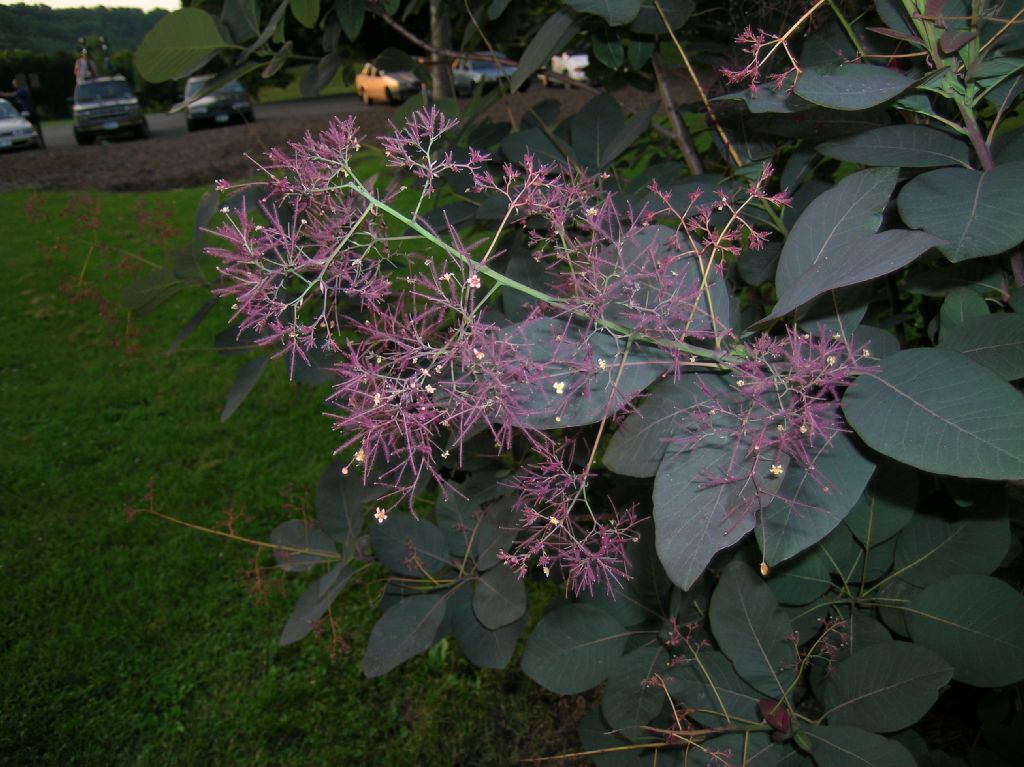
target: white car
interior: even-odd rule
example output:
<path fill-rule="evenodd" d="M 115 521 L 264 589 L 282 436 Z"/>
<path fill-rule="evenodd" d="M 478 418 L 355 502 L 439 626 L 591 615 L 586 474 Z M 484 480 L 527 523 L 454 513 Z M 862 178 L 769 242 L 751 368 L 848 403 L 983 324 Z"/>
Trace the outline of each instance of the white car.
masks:
<path fill-rule="evenodd" d="M 19 111 L 15 106 L 5 99 L 0 99 L 0 150 L 23 148 L 39 148 L 41 144 L 35 128 Z"/>
<path fill-rule="evenodd" d="M 559 55 L 553 56 L 550 61 L 549 70 L 551 74 L 561 75 L 564 79 L 555 80 L 548 78 L 546 74 L 542 75 L 542 81 L 545 86 L 560 82 L 567 88 L 570 82 L 587 83 L 589 79 L 586 70 L 589 65 L 589 56 L 585 53 L 576 53 L 564 52 Z"/>

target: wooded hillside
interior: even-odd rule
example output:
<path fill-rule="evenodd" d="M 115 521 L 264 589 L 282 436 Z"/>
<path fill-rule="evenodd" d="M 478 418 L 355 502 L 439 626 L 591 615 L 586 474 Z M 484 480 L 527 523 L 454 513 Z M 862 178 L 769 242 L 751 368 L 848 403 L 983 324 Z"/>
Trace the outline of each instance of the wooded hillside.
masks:
<path fill-rule="evenodd" d="M 78 37 L 94 38 L 102 35 L 107 39 L 112 50 L 134 50 L 145 35 L 167 12 L 163 10 L 143 11 L 139 9 L 117 8 L 90 8 L 52 9 L 47 6 L 18 4 L 14 5 L 0 5 L 0 50 L 22 50 L 41 53 L 76 51 Z"/>

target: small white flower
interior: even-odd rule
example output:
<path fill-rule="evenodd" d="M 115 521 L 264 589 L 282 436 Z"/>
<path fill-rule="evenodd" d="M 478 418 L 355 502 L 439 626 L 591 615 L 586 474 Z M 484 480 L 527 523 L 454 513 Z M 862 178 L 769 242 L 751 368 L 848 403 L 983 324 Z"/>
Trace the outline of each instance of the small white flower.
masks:
<path fill-rule="evenodd" d="M 781 476 L 783 473 L 783 469 L 782 465 L 776 464 L 771 464 L 769 472 L 772 476 L 777 477 Z"/>
<path fill-rule="evenodd" d="M 471 288 L 476 289 L 481 287 L 481 281 L 478 275 L 473 274 L 469 277 L 466 282 L 467 286 Z"/>
<path fill-rule="evenodd" d="M 388 517 L 386 510 L 381 507 L 376 507 L 374 514 L 376 521 L 380 524 L 384 522 Z"/>
<path fill-rule="evenodd" d="M 564 394 L 565 388 L 565 383 L 560 381 L 558 382 L 554 382 L 552 386 L 556 394 L 560 395 Z"/>

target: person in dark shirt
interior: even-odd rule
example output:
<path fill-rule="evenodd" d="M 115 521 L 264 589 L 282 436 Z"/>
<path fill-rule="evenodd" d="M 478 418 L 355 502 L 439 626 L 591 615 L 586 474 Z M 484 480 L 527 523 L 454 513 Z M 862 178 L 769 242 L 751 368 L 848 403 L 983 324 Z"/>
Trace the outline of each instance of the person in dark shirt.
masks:
<path fill-rule="evenodd" d="M 40 147 L 45 148 L 45 142 L 38 114 L 35 108 L 30 88 L 16 77 L 11 81 L 15 91 L 0 93 L 0 97 L 11 98 L 18 109 L 34 127 L 38 136 Z"/>

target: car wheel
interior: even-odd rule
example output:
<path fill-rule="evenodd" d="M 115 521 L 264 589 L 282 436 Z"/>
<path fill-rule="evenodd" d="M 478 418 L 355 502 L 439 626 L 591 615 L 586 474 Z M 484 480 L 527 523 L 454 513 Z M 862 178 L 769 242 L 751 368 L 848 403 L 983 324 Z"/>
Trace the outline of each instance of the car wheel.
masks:
<path fill-rule="evenodd" d="M 135 138 L 140 139 L 145 139 L 149 137 L 149 131 L 148 122 L 144 120 L 141 126 L 137 127 L 135 130 Z"/>
<path fill-rule="evenodd" d="M 254 113 L 252 111 L 248 111 L 243 113 L 244 120 L 248 123 L 251 123 L 255 121 Z"/>
<path fill-rule="evenodd" d="M 390 105 L 398 102 L 389 88 L 385 88 L 384 94 L 386 103 Z"/>
<path fill-rule="evenodd" d="M 186 126 L 188 131 L 191 132 L 195 131 L 198 127 L 195 121 L 191 119 L 186 119 Z"/>
<path fill-rule="evenodd" d="M 95 139 L 94 135 L 81 133 L 78 130 L 74 130 L 74 134 L 77 144 L 84 146 L 93 144 Z"/>
<path fill-rule="evenodd" d="M 370 105 L 371 100 L 367 91 L 364 89 L 360 91 L 360 97 L 364 105 Z"/>

